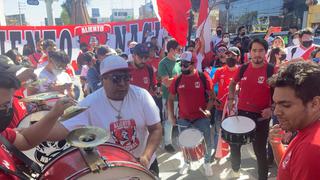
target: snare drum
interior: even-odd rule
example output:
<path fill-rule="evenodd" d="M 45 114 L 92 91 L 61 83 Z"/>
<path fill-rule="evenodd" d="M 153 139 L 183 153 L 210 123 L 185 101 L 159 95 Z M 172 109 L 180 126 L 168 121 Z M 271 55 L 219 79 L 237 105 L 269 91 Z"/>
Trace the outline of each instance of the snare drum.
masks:
<path fill-rule="evenodd" d="M 197 129 L 193 128 L 189 128 L 187 129 L 182 131 L 179 135 L 178 140 L 179 144 L 184 156 L 185 160 L 190 161 L 197 161 L 204 157 L 205 153 L 205 147 L 206 147 L 203 134 Z"/>
<path fill-rule="evenodd" d="M 126 180 L 155 180 L 156 178 L 137 161 L 135 157 L 125 150 L 118 146 L 113 144 L 106 143 L 98 146 L 96 148 L 101 157 L 104 158 L 108 166 L 104 168 L 98 172 L 93 173 L 88 166 L 84 158 L 79 149 L 75 148 L 70 148 L 51 161 L 45 166 L 42 174 L 40 179 L 75 179 L 104 180 L 117 180 L 121 179 Z"/>
<path fill-rule="evenodd" d="M 60 141 L 46 141 L 37 146 L 36 147 L 29 150 L 22 152 L 25 154 L 31 159 L 39 164 L 40 166 L 45 164 L 49 162 L 52 158 L 56 156 L 61 152 L 66 149 L 70 147 L 70 145 L 64 140 Z M 49 112 L 50 111 L 39 111 L 28 115 L 19 123 L 18 128 L 26 128 L 33 124 L 37 122 Z"/>
<path fill-rule="evenodd" d="M 251 143 L 255 138 L 255 134 L 256 126 L 255 122 L 251 119 L 247 117 L 243 116 L 232 116 L 223 120 L 221 124 L 221 137 L 226 141 L 229 143 L 234 144 L 240 144 L 245 145 L 243 144 Z"/>

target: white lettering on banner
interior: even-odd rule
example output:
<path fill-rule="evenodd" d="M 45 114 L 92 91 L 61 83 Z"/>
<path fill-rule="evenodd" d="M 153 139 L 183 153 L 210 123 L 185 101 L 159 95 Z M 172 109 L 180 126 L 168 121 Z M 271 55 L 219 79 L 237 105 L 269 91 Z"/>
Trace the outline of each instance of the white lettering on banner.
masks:
<path fill-rule="evenodd" d="M 104 26 L 100 25 L 101 26 L 90 26 L 82 27 L 81 30 L 82 34 L 96 32 L 104 32 Z"/>

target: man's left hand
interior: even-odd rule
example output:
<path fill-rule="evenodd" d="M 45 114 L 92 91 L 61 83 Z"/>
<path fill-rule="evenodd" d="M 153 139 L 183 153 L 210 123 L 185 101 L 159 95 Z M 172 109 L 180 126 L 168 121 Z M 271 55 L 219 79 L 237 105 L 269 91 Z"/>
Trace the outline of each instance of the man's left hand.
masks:
<path fill-rule="evenodd" d="M 200 106 L 199 110 L 208 118 L 212 117 L 211 116 L 211 112 L 210 111 L 206 109 L 207 110 L 203 110 Z"/>
<path fill-rule="evenodd" d="M 148 169 L 149 164 L 150 162 L 150 160 L 146 155 L 142 155 L 139 160 L 142 165 L 146 168 Z"/>

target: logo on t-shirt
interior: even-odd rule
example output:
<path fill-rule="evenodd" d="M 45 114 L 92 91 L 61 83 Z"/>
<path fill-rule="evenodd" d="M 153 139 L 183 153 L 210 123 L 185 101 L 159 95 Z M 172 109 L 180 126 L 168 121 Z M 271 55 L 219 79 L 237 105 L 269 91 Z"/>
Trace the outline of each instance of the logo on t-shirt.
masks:
<path fill-rule="evenodd" d="M 148 84 L 149 82 L 149 78 L 148 77 L 144 77 L 143 80 L 144 84 Z"/>
<path fill-rule="evenodd" d="M 200 82 L 195 82 L 195 88 L 200 88 Z"/>
<path fill-rule="evenodd" d="M 139 140 L 137 136 L 137 127 L 135 122 L 136 121 L 132 119 L 130 120 L 121 120 L 114 122 L 110 124 L 110 129 L 112 137 L 116 144 L 117 144 L 125 148 L 126 150 L 131 151 L 135 149 L 139 146 L 140 143 Z"/>
<path fill-rule="evenodd" d="M 265 77 L 264 76 L 260 76 L 258 79 L 258 84 L 263 84 L 265 79 Z"/>
<path fill-rule="evenodd" d="M 65 141 L 67 140 L 62 140 L 60 141 L 47 141 L 40 144 L 35 148 L 34 157 L 38 163 L 43 164 L 44 164 L 48 163 L 51 159 L 55 157 L 59 154 L 64 150 L 70 147 L 70 145 Z"/>
<path fill-rule="evenodd" d="M 285 167 L 287 167 L 291 157 L 292 152 L 290 151 L 286 156 L 283 161 L 282 164 L 282 168 L 285 169 L 287 168 Z"/>

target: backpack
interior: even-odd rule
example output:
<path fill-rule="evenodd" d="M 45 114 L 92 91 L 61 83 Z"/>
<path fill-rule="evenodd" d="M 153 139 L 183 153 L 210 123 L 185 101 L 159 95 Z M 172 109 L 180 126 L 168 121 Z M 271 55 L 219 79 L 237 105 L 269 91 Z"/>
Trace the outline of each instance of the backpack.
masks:
<path fill-rule="evenodd" d="M 268 63 L 267 66 L 267 79 L 268 79 L 273 75 L 274 71 L 274 66 L 272 64 Z M 247 63 L 243 64 L 240 68 L 239 76 L 240 78 L 239 77 L 240 81 L 243 76 L 245 72 L 249 65 L 249 63 Z M 272 103 L 273 101 L 272 97 L 274 92 L 274 88 L 270 88 L 271 93 L 271 97 Z"/>
<path fill-rule="evenodd" d="M 153 73 L 154 75 L 153 67 L 151 65 L 147 64 L 146 65 L 148 71 L 150 83 L 149 88 L 149 90 L 154 90 L 154 85 L 155 87 L 153 80 Z"/>
<path fill-rule="evenodd" d="M 205 85 L 207 84 L 206 82 L 206 78 L 203 72 L 198 71 L 199 76 L 204 87 L 204 88 L 208 87 Z M 175 91 L 177 94 L 177 95 L 179 99 L 178 92 L 177 90 L 181 80 L 182 76 L 181 73 L 177 78 L 175 84 Z M 209 100 L 209 96 L 205 90 L 205 94 L 204 95 L 207 103 Z"/>

